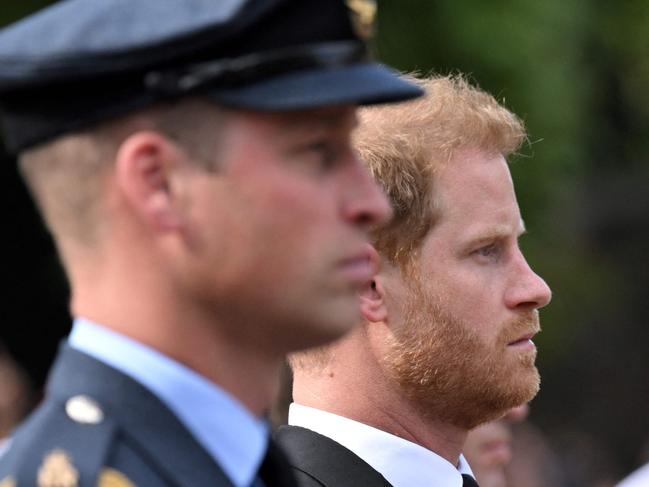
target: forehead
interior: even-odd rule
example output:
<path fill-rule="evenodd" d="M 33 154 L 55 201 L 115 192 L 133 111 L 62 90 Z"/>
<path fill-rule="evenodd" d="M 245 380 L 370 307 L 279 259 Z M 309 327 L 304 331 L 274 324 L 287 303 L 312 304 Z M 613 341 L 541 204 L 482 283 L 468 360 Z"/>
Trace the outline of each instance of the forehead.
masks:
<path fill-rule="evenodd" d="M 517 232 L 522 224 L 511 175 L 506 161 L 502 155 L 466 150 L 457 153 L 450 162 L 440 169 L 433 187 L 434 196 L 439 214 L 438 227 L 443 225 L 456 227 L 465 234 L 485 231 L 490 227 L 500 226 L 515 227 Z"/>
<path fill-rule="evenodd" d="M 472 207 L 481 207 L 486 205 L 504 203 L 515 197 L 512 179 L 506 160 L 501 154 L 495 154 L 474 150 L 463 150 L 456 153 L 448 163 L 443 165 L 437 173 L 433 191 L 438 203 L 445 213 L 461 213 Z"/>
<path fill-rule="evenodd" d="M 357 125 L 356 107 L 351 105 L 340 106 L 314 109 L 270 112 L 239 110 L 234 112 L 233 118 L 234 122 L 259 132 L 273 134 L 278 137 L 288 134 L 307 134 L 320 131 L 333 131 L 349 132 Z"/>

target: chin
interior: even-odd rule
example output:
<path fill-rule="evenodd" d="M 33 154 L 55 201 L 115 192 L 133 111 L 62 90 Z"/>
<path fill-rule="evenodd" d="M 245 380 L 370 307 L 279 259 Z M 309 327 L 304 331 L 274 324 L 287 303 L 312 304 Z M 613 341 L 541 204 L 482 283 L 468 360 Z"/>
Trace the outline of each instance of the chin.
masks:
<path fill-rule="evenodd" d="M 524 399 L 520 401 L 515 405 L 511 407 L 519 406 L 532 400 L 536 396 L 540 389 L 540 376 L 538 371 L 536 367 L 532 367 L 531 369 L 527 371 L 526 378 L 524 382 L 521 386 L 521 398 Z"/>
<path fill-rule="evenodd" d="M 480 395 L 473 397 L 473 407 L 465 409 L 456 418 L 455 425 L 469 430 L 486 423 L 499 419 L 511 409 L 531 401 L 539 391 L 540 385 L 540 377 L 537 368 L 533 366 L 518 371 L 508 379 L 496 383 L 492 383 L 490 388 L 482 391 Z"/>
<path fill-rule="evenodd" d="M 537 368 L 533 366 L 518 373 L 512 380 L 507 382 L 503 388 L 496 394 L 497 398 L 494 409 L 488 420 L 489 421 L 500 418 L 511 409 L 529 402 L 535 397 L 540 388 L 540 377 Z"/>
<path fill-rule="evenodd" d="M 289 346 L 287 353 L 294 352 L 310 348 L 325 346 L 343 337 L 355 328 L 360 322 L 359 315 L 356 309 L 354 313 L 348 313 L 337 315 L 331 315 L 326 316 L 327 319 L 311 321 L 308 326 L 303 322 L 297 323 L 295 327 L 287 333 L 286 341 Z"/>

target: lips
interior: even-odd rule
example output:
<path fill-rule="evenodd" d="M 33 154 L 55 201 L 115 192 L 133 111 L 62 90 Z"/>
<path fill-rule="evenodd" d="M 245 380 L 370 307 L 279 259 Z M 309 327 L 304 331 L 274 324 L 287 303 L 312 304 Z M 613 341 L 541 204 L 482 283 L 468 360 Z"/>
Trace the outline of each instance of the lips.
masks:
<path fill-rule="evenodd" d="M 514 320 L 508 323 L 504 328 L 500 338 L 499 343 L 509 346 L 527 346 L 533 349 L 534 345 L 532 338 L 541 331 L 539 320 L 538 310 L 534 310 L 533 312 L 520 315 Z"/>
<path fill-rule="evenodd" d="M 346 280 L 351 281 L 356 284 L 361 285 L 367 284 L 375 275 L 378 271 L 377 265 L 371 257 L 368 251 L 364 250 L 354 256 L 344 259 L 340 263 L 340 269 Z"/>
<path fill-rule="evenodd" d="M 532 340 L 534 336 L 535 336 L 537 332 L 536 331 L 534 332 L 528 333 L 517 338 L 511 341 L 506 345 L 510 346 L 523 345 L 529 343 L 533 343 Z"/>

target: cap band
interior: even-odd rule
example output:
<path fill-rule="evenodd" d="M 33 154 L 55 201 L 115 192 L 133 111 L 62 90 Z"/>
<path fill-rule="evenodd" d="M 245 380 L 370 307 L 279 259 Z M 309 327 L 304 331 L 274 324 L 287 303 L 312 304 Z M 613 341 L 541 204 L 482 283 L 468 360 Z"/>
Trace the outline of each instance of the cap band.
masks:
<path fill-rule="evenodd" d="M 315 45 L 306 45 L 250 54 L 238 57 L 195 64 L 179 69 L 149 71 L 144 78 L 144 85 L 148 91 L 167 96 L 175 96 L 198 90 L 204 87 L 239 85 L 271 77 L 303 70 L 346 66 L 369 60 L 369 55 L 364 43 L 353 41 L 341 41 Z"/>

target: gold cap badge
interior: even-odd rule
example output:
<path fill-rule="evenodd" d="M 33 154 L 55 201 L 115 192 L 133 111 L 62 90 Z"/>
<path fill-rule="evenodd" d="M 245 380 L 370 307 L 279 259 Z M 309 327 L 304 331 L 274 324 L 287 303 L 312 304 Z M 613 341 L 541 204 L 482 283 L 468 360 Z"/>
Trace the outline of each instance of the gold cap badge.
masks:
<path fill-rule="evenodd" d="M 78 484 L 79 476 L 78 472 L 72 464 L 69 456 L 62 449 L 55 449 L 48 454 L 44 459 L 43 463 L 38 471 L 37 481 L 38 487 L 76 487 Z"/>
<path fill-rule="evenodd" d="M 79 395 L 71 398 L 66 402 L 65 409 L 68 416 L 76 422 L 86 424 L 98 424 L 103 420 L 104 416 L 103 412 L 97 402 L 87 396 Z"/>
<path fill-rule="evenodd" d="M 345 0 L 347 6 L 351 12 L 351 20 L 356 34 L 363 40 L 368 41 L 373 38 L 375 31 L 375 23 L 377 8 L 376 0 Z"/>
<path fill-rule="evenodd" d="M 136 487 L 125 475 L 118 471 L 114 469 L 110 468 L 106 468 L 101 471 L 99 476 L 97 486 L 100 487 Z"/>

